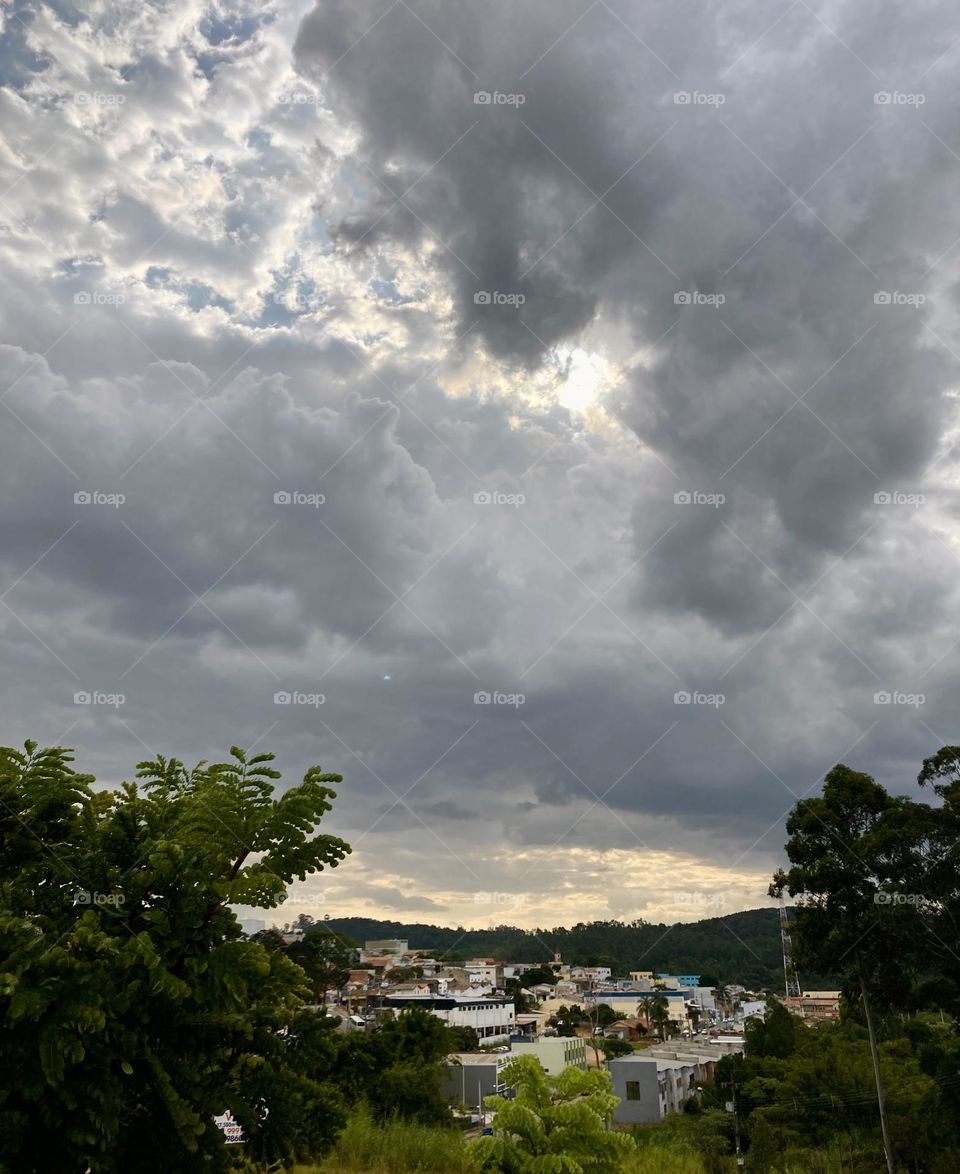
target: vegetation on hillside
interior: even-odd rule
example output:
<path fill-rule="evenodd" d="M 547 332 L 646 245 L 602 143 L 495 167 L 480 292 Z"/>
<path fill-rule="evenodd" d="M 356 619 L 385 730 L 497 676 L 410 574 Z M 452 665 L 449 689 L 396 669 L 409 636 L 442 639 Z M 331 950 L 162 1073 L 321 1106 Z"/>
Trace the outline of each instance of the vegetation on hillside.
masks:
<path fill-rule="evenodd" d="M 386 938 L 402 938 L 448 962 L 490 956 L 522 962 L 551 962 L 556 950 L 570 964 L 609 965 L 617 975 L 647 969 L 668 973 L 702 975 L 708 984 L 736 981 L 752 989 L 782 990 L 783 980 L 779 923 L 776 909 L 763 908 L 695 922 L 669 926 L 636 920 L 626 923 L 617 920 L 580 923 L 569 928 L 524 930 L 510 925 L 478 930 L 352 917 L 326 919 L 319 924 L 340 931 L 357 942 Z"/>

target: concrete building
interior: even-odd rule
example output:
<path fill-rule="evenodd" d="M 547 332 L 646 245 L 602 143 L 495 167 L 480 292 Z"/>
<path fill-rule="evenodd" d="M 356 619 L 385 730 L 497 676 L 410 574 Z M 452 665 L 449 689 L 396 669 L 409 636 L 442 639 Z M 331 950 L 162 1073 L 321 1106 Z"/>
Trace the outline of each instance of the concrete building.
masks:
<path fill-rule="evenodd" d="M 423 1007 L 451 1027 L 472 1027 L 484 1045 L 507 1044 L 516 1031 L 514 1003 L 503 999 L 479 997 L 469 994 L 441 997 L 427 997 L 417 994 L 392 993 L 383 997 L 382 1006 L 399 1011 L 406 1007 L 417 1006 Z"/>
<path fill-rule="evenodd" d="M 581 1037 L 548 1037 L 530 1041 L 511 1041 L 512 1055 L 532 1055 L 536 1057 L 548 1075 L 560 1075 L 566 1067 L 574 1067 L 583 1070 L 587 1070 L 587 1048 L 585 1039 Z"/>
<path fill-rule="evenodd" d="M 464 1104 L 477 1113 L 483 1112 L 483 1097 L 495 1095 L 504 1095 L 507 1091 L 501 1079 L 502 1069 L 511 1057 L 505 1053 L 455 1053 L 447 1058 L 442 1090 L 448 1101 L 453 1104 Z"/>
<path fill-rule="evenodd" d="M 487 985 L 491 987 L 502 986 L 504 979 L 503 967 L 493 959 L 477 959 L 466 962 L 464 968 L 467 973 L 468 981 L 473 984 Z"/>
<path fill-rule="evenodd" d="M 716 1064 L 725 1052 L 719 1048 L 705 1047 L 673 1050 L 665 1044 L 608 1062 L 614 1094 L 621 1099 L 613 1113 L 613 1122 L 620 1125 L 653 1124 L 669 1113 L 681 1110 L 696 1084 L 713 1082 Z"/>
<path fill-rule="evenodd" d="M 366 962 L 373 957 L 379 958 L 388 957 L 397 959 L 408 952 L 408 942 L 400 939 L 386 939 L 366 941 L 363 948 L 360 952 L 360 962 Z"/>
<path fill-rule="evenodd" d="M 784 1000 L 785 1005 L 794 1013 L 798 1015 L 808 1022 L 815 1022 L 838 1019 L 840 1007 L 840 991 L 804 991 L 799 998 L 789 997 Z"/>
<path fill-rule="evenodd" d="M 619 991 L 587 992 L 582 998 L 589 1010 L 602 1003 L 630 1018 L 647 1018 L 646 1009 L 648 1002 L 657 994 L 662 994 L 667 1000 L 670 1019 L 678 1023 L 680 1030 L 690 1030 L 692 1026 L 685 999 L 686 991 L 666 989 L 660 991 Z"/>

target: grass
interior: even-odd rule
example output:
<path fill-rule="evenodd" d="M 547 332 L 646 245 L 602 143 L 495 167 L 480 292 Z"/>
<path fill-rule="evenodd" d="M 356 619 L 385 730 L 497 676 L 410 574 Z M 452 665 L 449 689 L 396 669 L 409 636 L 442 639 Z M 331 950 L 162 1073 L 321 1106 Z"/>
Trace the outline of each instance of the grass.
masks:
<path fill-rule="evenodd" d="M 396 1120 L 378 1127 L 367 1110 L 360 1109 L 352 1115 L 329 1157 L 319 1167 L 299 1167 L 297 1174 L 477 1174 L 478 1167 L 468 1156 L 462 1133 L 454 1128 L 430 1127 Z"/>

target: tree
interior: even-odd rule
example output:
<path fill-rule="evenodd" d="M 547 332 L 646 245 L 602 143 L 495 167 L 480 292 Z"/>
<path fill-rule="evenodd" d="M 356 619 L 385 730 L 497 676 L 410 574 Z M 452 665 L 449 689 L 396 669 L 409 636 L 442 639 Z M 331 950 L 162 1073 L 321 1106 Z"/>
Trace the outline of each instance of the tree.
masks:
<path fill-rule="evenodd" d="M 923 851 L 932 834 L 931 809 L 888 793 L 869 776 L 838 764 L 827 774 L 822 797 L 800 800 L 787 820 L 789 871 L 776 873 L 770 892 L 778 897 L 786 887 L 798 900 L 792 934 L 798 962 L 822 973 L 843 973 L 848 997 L 857 989 L 870 1041 L 885 1156 L 889 1174 L 894 1174 L 895 1160 L 885 1109 L 885 1100 L 872 1007 L 873 995 L 896 1001 L 909 986 L 910 976 L 923 963 L 918 953 L 925 937 L 919 903 L 896 900 L 898 895 L 920 895 L 928 862 Z"/>
<path fill-rule="evenodd" d="M 618 1100 L 610 1090 L 610 1075 L 600 1071 L 586 1072 L 570 1067 L 558 1077 L 549 1078 L 533 1056 L 520 1056 L 505 1066 L 501 1080 L 516 1093 L 512 1100 L 497 1095 L 485 1098 L 486 1106 L 495 1110 L 491 1136 L 474 1141 L 470 1147 L 482 1170 L 506 1174 L 619 1174 L 626 1156 L 636 1148 L 627 1134 L 608 1131 L 608 1125 Z"/>
<path fill-rule="evenodd" d="M 423 970 L 422 966 L 396 966 L 391 968 L 384 974 L 384 981 L 389 984 L 394 985 L 415 981 L 423 978 Z"/>
<path fill-rule="evenodd" d="M 272 755 L 247 756 L 233 747 L 230 761 L 187 768 L 175 758 L 139 763 L 136 784 L 124 783 L 118 791 L 94 791 L 92 776 L 74 773 L 70 751 L 27 743 L 24 751 L 0 748 L 0 1163 L 24 1170 L 178 1172 L 228 1169 L 245 1159 L 285 1162 L 323 1150 L 340 1119 L 340 1096 L 292 1063 L 291 1032 L 309 990 L 303 971 L 283 955 L 244 937 L 230 905 L 276 908 L 293 880 L 339 864 L 350 848 L 337 837 L 314 833 L 330 806 L 341 776 L 310 768 L 301 783 L 275 799 Z M 244 1128 L 247 1145 L 227 1147 L 213 1117 L 229 1109 Z"/>
<path fill-rule="evenodd" d="M 310 981 L 314 1000 L 323 1003 L 328 990 L 339 992 L 347 984 L 357 953 L 357 946 L 342 933 L 325 929 L 313 929 L 287 947 L 288 956 L 303 969 Z"/>
<path fill-rule="evenodd" d="M 644 1006 L 645 1014 L 648 1024 L 656 1030 L 661 1040 L 668 1038 L 669 1031 L 673 1024 L 670 1018 L 668 1001 L 665 995 L 658 990 L 652 997 L 646 1000 Z"/>
<path fill-rule="evenodd" d="M 380 1123 L 396 1117 L 425 1124 L 443 1124 L 449 1121 L 448 1107 L 441 1090 L 443 1063 L 451 1052 L 460 1050 L 458 1037 L 438 1018 L 422 1007 L 403 1008 L 395 1017 L 386 1021 L 377 1033 L 352 1032 L 339 1035 L 334 1058 L 323 1057 L 323 1062 L 311 1071 L 314 1079 L 334 1081 L 352 1103 L 366 1102 Z"/>
<path fill-rule="evenodd" d="M 596 1016 L 597 1026 L 604 1028 L 611 1026 L 613 1024 L 626 1018 L 625 1014 L 613 1010 L 608 1004 L 600 1003 L 596 1009 Z"/>
<path fill-rule="evenodd" d="M 576 1034 L 576 1027 L 584 1018 L 584 1014 L 580 1008 L 573 1006 L 561 1005 L 557 1010 L 547 1021 L 548 1025 L 554 1027 L 560 1036 L 571 1037 Z"/>
<path fill-rule="evenodd" d="M 605 1057 L 608 1060 L 613 1059 L 633 1053 L 634 1049 L 628 1041 L 614 1038 L 612 1039 L 604 1039 L 601 1043 L 601 1047 Z"/>

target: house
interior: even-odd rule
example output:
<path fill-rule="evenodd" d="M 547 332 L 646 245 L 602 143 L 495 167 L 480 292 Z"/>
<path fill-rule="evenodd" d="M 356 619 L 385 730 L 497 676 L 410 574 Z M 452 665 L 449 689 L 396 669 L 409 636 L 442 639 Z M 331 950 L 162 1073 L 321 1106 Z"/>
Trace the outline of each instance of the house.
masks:
<path fill-rule="evenodd" d="M 840 1007 L 840 991 L 805 991 L 798 997 L 791 997 L 785 998 L 784 1003 L 791 1011 L 804 1019 L 807 1023 L 838 1019 Z"/>
<path fill-rule="evenodd" d="M 503 986 L 503 966 L 494 959 L 475 959 L 464 964 L 470 983 L 484 984 L 494 987 Z"/>
<path fill-rule="evenodd" d="M 587 1060 L 586 1043 L 583 1037 L 548 1037 L 530 1041 L 511 1041 L 511 1050 L 513 1055 L 534 1055 L 548 1075 L 560 1075 L 567 1067 L 574 1067 L 583 1070 L 587 1070 Z"/>
<path fill-rule="evenodd" d="M 645 1020 L 639 1017 L 628 1017 L 613 1024 L 604 1030 L 604 1037 L 608 1039 L 620 1039 L 626 1041 L 635 1041 L 644 1037 L 647 1033 L 647 1024 Z"/>
<path fill-rule="evenodd" d="M 608 1062 L 614 1093 L 621 1100 L 614 1110 L 613 1121 L 617 1125 L 654 1124 L 671 1112 L 680 1111 L 696 1085 L 713 1082 L 716 1062 L 726 1052 L 718 1047 L 700 1046 L 695 1049 L 672 1049 L 665 1044 Z"/>

